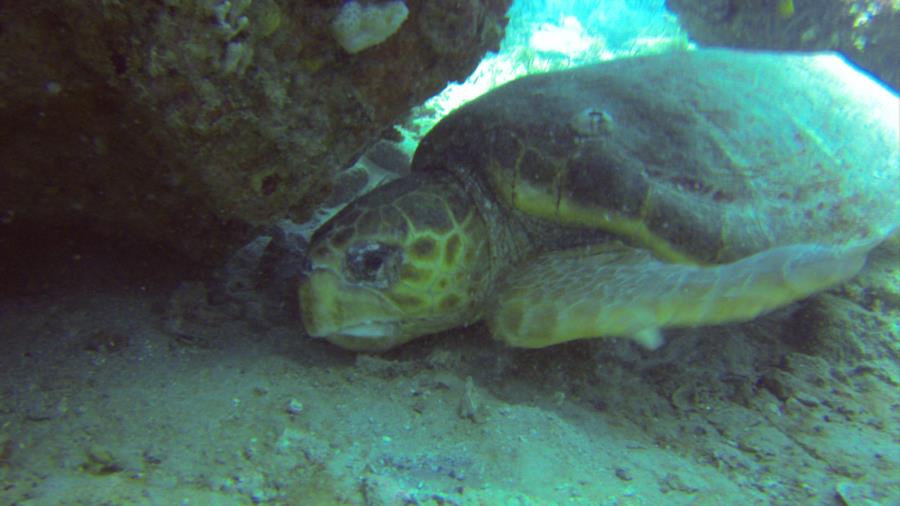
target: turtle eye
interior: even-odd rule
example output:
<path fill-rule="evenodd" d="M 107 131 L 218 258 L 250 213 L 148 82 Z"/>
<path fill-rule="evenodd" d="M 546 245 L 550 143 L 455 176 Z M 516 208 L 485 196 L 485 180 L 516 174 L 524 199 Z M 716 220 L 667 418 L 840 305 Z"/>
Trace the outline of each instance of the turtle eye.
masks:
<path fill-rule="evenodd" d="M 399 248 L 377 242 L 363 242 L 352 245 L 348 248 L 345 261 L 346 270 L 350 278 L 354 281 L 371 285 L 380 288 L 388 286 L 396 277 L 402 258 Z"/>

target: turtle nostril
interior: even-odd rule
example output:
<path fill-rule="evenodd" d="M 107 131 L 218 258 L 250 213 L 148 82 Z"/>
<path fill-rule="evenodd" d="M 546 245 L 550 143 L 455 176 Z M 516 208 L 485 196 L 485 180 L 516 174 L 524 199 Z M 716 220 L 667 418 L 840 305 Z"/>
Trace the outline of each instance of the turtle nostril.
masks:
<path fill-rule="evenodd" d="M 299 275 L 303 277 L 308 277 L 312 270 L 312 263 L 310 259 L 306 256 L 302 256 L 299 261 L 298 270 Z"/>

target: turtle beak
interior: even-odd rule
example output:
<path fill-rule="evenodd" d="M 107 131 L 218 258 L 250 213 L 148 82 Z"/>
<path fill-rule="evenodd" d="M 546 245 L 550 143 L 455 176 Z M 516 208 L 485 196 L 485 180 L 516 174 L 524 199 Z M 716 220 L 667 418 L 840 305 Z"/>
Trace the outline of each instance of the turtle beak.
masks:
<path fill-rule="evenodd" d="M 313 268 L 309 273 L 301 278 L 298 291 L 301 316 L 309 336 L 328 338 L 337 334 L 347 334 L 355 337 L 376 339 L 384 337 L 396 331 L 396 323 L 389 316 L 393 311 L 382 297 L 377 297 L 367 288 L 350 286 L 343 282 L 337 274 L 326 268 Z"/>
<path fill-rule="evenodd" d="M 326 298 L 323 294 L 323 277 L 324 273 L 313 268 L 312 262 L 307 261 L 302 267 L 298 279 L 297 292 L 301 318 L 308 335 L 315 337 L 323 337 L 328 334 L 330 325 L 326 322 L 333 318 L 334 311 L 328 310 L 328 306 L 332 304 L 331 297 Z M 333 282 L 328 284 L 333 287 Z"/>

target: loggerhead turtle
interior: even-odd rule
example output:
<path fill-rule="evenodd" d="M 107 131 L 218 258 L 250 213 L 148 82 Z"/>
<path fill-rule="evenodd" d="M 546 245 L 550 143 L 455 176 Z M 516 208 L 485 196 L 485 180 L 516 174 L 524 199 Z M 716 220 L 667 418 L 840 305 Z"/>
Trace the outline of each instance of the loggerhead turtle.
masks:
<path fill-rule="evenodd" d="M 885 238 L 899 219 L 898 97 L 833 54 L 785 54 L 703 50 L 618 60 L 582 68 L 521 78 L 466 104 L 441 121 L 418 146 L 411 174 L 360 197 L 317 231 L 310 244 L 311 269 L 299 285 L 300 310 L 308 333 L 353 350 L 384 350 L 420 336 L 486 319 L 492 336 L 511 345 L 536 348 L 575 339 L 604 336 L 630 337 L 650 348 L 660 345 L 660 328 L 745 321 L 853 277 L 863 265 L 867 252 Z"/>

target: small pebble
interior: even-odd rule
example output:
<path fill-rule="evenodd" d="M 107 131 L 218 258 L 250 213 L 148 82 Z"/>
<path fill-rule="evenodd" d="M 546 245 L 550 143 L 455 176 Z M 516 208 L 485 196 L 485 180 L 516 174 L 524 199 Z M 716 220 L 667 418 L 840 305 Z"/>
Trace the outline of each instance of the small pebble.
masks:
<path fill-rule="evenodd" d="M 295 399 L 291 399 L 287 405 L 286 410 L 289 414 L 296 415 L 301 413 L 304 408 L 303 403 Z"/>
<path fill-rule="evenodd" d="M 631 481 L 633 478 L 629 471 L 624 468 L 616 468 L 615 473 L 616 477 L 624 481 Z"/>

